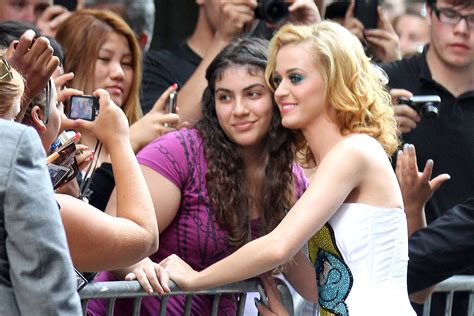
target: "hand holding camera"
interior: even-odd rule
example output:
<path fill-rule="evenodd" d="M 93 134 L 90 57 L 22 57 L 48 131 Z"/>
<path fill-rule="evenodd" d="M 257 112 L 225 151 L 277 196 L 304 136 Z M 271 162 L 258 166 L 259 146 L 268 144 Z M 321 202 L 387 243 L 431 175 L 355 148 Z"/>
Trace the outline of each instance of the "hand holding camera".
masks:
<path fill-rule="evenodd" d="M 397 60 L 401 58 L 401 53 L 398 36 L 388 18 L 379 6 L 379 0 L 357 0 L 348 7 L 344 22 L 344 26 L 364 43 L 368 44 L 372 54 L 376 56 L 381 62 L 387 62 Z"/>
<path fill-rule="evenodd" d="M 116 145 L 118 146 L 130 143 L 128 121 L 124 113 L 121 108 L 114 104 L 109 95 L 108 92 L 102 89 L 98 89 L 93 94 L 92 102 L 90 96 L 81 96 L 84 97 L 88 97 L 87 103 L 90 107 L 90 111 L 88 109 L 83 117 L 90 118 L 94 117 L 94 121 L 83 119 L 78 119 L 74 121 L 73 128 L 82 128 L 91 132 L 106 146 L 109 153 Z M 94 112 L 97 100 L 98 100 L 99 110 Z"/>
<path fill-rule="evenodd" d="M 394 105 L 394 110 L 395 118 L 402 133 L 407 133 L 414 129 L 421 120 L 435 118 L 438 116 L 438 109 L 437 107 L 440 102 L 440 96 L 413 96 L 412 93 L 404 89 L 391 89 L 390 92 Z"/>
<path fill-rule="evenodd" d="M 219 19 L 216 28 L 216 37 L 222 39 L 225 41 L 229 42 L 242 34 L 244 30 L 249 29 L 252 24 L 254 17 L 254 11 L 256 7 L 256 0 L 222 0 L 220 6 Z"/>
<path fill-rule="evenodd" d="M 438 118 L 439 114 L 438 113 L 438 106 L 441 101 L 440 97 L 436 95 L 428 95 L 424 96 L 413 96 L 409 98 L 403 97 L 399 97 L 399 104 L 405 104 L 409 106 L 417 112 L 419 116 L 425 119 Z"/>
<path fill-rule="evenodd" d="M 291 23 L 306 24 L 318 23 L 321 19 L 318 8 L 313 0 L 260 0 L 255 10 L 255 18 L 266 21 L 269 25 L 276 25 L 281 24 L 284 20 L 289 19 Z"/>
<path fill-rule="evenodd" d="M 165 91 L 156 102 L 151 110 L 142 118 L 130 127 L 130 138 L 134 152 L 137 152 L 151 141 L 160 136 L 175 129 L 175 127 L 178 123 L 180 117 L 176 114 L 177 86 L 175 83 Z"/>

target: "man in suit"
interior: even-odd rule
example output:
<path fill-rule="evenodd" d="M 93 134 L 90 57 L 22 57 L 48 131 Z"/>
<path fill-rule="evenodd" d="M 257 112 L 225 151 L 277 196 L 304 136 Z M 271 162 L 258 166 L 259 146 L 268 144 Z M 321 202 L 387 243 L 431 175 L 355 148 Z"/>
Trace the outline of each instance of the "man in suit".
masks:
<path fill-rule="evenodd" d="M 0 119 L 0 134 L 2 154 L 0 156 L 0 315 L 81 315 L 80 301 L 76 289 L 76 281 L 58 208 L 45 162 L 45 154 L 36 131 L 29 127 L 12 122 Z"/>

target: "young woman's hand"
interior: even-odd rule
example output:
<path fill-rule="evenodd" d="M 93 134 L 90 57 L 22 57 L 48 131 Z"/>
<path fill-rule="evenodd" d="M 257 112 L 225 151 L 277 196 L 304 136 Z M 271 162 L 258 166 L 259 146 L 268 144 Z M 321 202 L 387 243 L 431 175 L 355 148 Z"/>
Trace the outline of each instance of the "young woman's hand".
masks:
<path fill-rule="evenodd" d="M 166 133 L 175 130 L 179 120 L 179 116 L 177 114 L 173 113 L 168 114 L 164 113 L 169 95 L 177 89 L 177 85 L 173 85 L 164 92 L 156 102 L 151 110 L 146 115 L 130 126 L 130 139 L 134 152 L 136 153 L 154 139 L 161 136 Z"/>
<path fill-rule="evenodd" d="M 84 171 L 89 165 L 93 159 L 94 157 L 95 152 L 94 150 L 89 148 L 85 145 L 81 144 L 76 144 L 76 156 L 75 156 L 79 170 Z"/>
<path fill-rule="evenodd" d="M 132 267 L 132 271 L 126 274 L 125 279 L 128 281 L 133 280 L 137 280 L 147 293 L 152 294 L 154 291 L 160 294 L 170 293 L 170 290 L 168 285 L 169 281 L 169 276 L 167 272 L 163 267 L 148 258 L 145 259 L 136 264 Z"/>
<path fill-rule="evenodd" d="M 280 293 L 277 287 L 277 284 L 273 276 L 269 273 L 266 273 L 259 277 L 262 284 L 268 301 L 268 307 L 263 304 L 261 300 L 255 298 L 255 303 L 258 310 L 261 315 L 265 316 L 285 316 L 289 315 L 287 310 L 281 301 L 280 297 Z"/>
<path fill-rule="evenodd" d="M 35 38 L 36 34 L 33 30 L 27 30 L 22 35 L 18 41 L 13 41 L 6 52 L 6 56 L 11 66 L 20 72 L 26 81 L 26 87 L 20 113 L 16 117 L 15 121 L 21 121 L 23 117 L 30 100 L 38 94 L 46 85 L 49 79 L 60 63 L 59 59 L 53 55 L 53 50 L 48 39 L 43 36 Z"/>
<path fill-rule="evenodd" d="M 128 121 L 123 111 L 111 100 L 108 92 L 102 89 L 98 89 L 93 94 L 94 96 L 99 97 L 99 113 L 93 122 L 80 119 L 75 120 L 72 127 L 75 128 L 82 128 L 91 132 L 103 143 L 110 152 L 118 146 L 126 145 L 130 146 Z"/>
<path fill-rule="evenodd" d="M 198 273 L 188 264 L 179 257 L 177 255 L 173 254 L 162 260 L 159 264 L 166 270 L 169 275 L 169 278 L 175 282 L 182 290 L 193 290 L 194 284 L 194 279 Z"/>
<path fill-rule="evenodd" d="M 409 229 L 409 234 L 426 225 L 424 215 L 424 205 L 438 188 L 446 181 L 450 179 L 449 174 L 442 174 L 430 180 L 433 168 L 433 161 L 428 159 L 422 173 L 418 171 L 416 152 L 414 145 L 409 144 L 405 144 L 403 151 L 399 151 L 397 155 L 396 172 L 397 177 L 403 197 L 404 206 L 407 217 Z"/>

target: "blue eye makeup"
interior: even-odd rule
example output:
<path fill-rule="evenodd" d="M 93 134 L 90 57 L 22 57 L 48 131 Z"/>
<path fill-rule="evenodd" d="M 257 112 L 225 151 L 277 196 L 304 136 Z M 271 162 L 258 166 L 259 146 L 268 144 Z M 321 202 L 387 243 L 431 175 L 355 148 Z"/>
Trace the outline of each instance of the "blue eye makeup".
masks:
<path fill-rule="evenodd" d="M 303 80 L 304 78 L 304 76 L 300 74 L 291 74 L 290 73 L 289 78 L 292 84 L 297 84 Z"/>

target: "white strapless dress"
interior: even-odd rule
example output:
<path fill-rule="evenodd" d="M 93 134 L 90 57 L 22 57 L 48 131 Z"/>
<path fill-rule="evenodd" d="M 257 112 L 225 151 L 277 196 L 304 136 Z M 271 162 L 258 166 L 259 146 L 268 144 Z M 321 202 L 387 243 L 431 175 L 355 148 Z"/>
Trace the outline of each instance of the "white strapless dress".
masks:
<path fill-rule="evenodd" d="M 408 244 L 406 216 L 402 209 L 387 209 L 359 203 L 345 203 L 341 207 L 318 233 L 310 239 L 308 245 L 310 258 L 315 267 L 318 280 L 319 312 L 321 316 L 331 315 L 370 316 L 374 315 L 395 316 L 409 316 L 416 315 L 411 306 L 408 297 L 406 280 L 408 256 Z"/>

